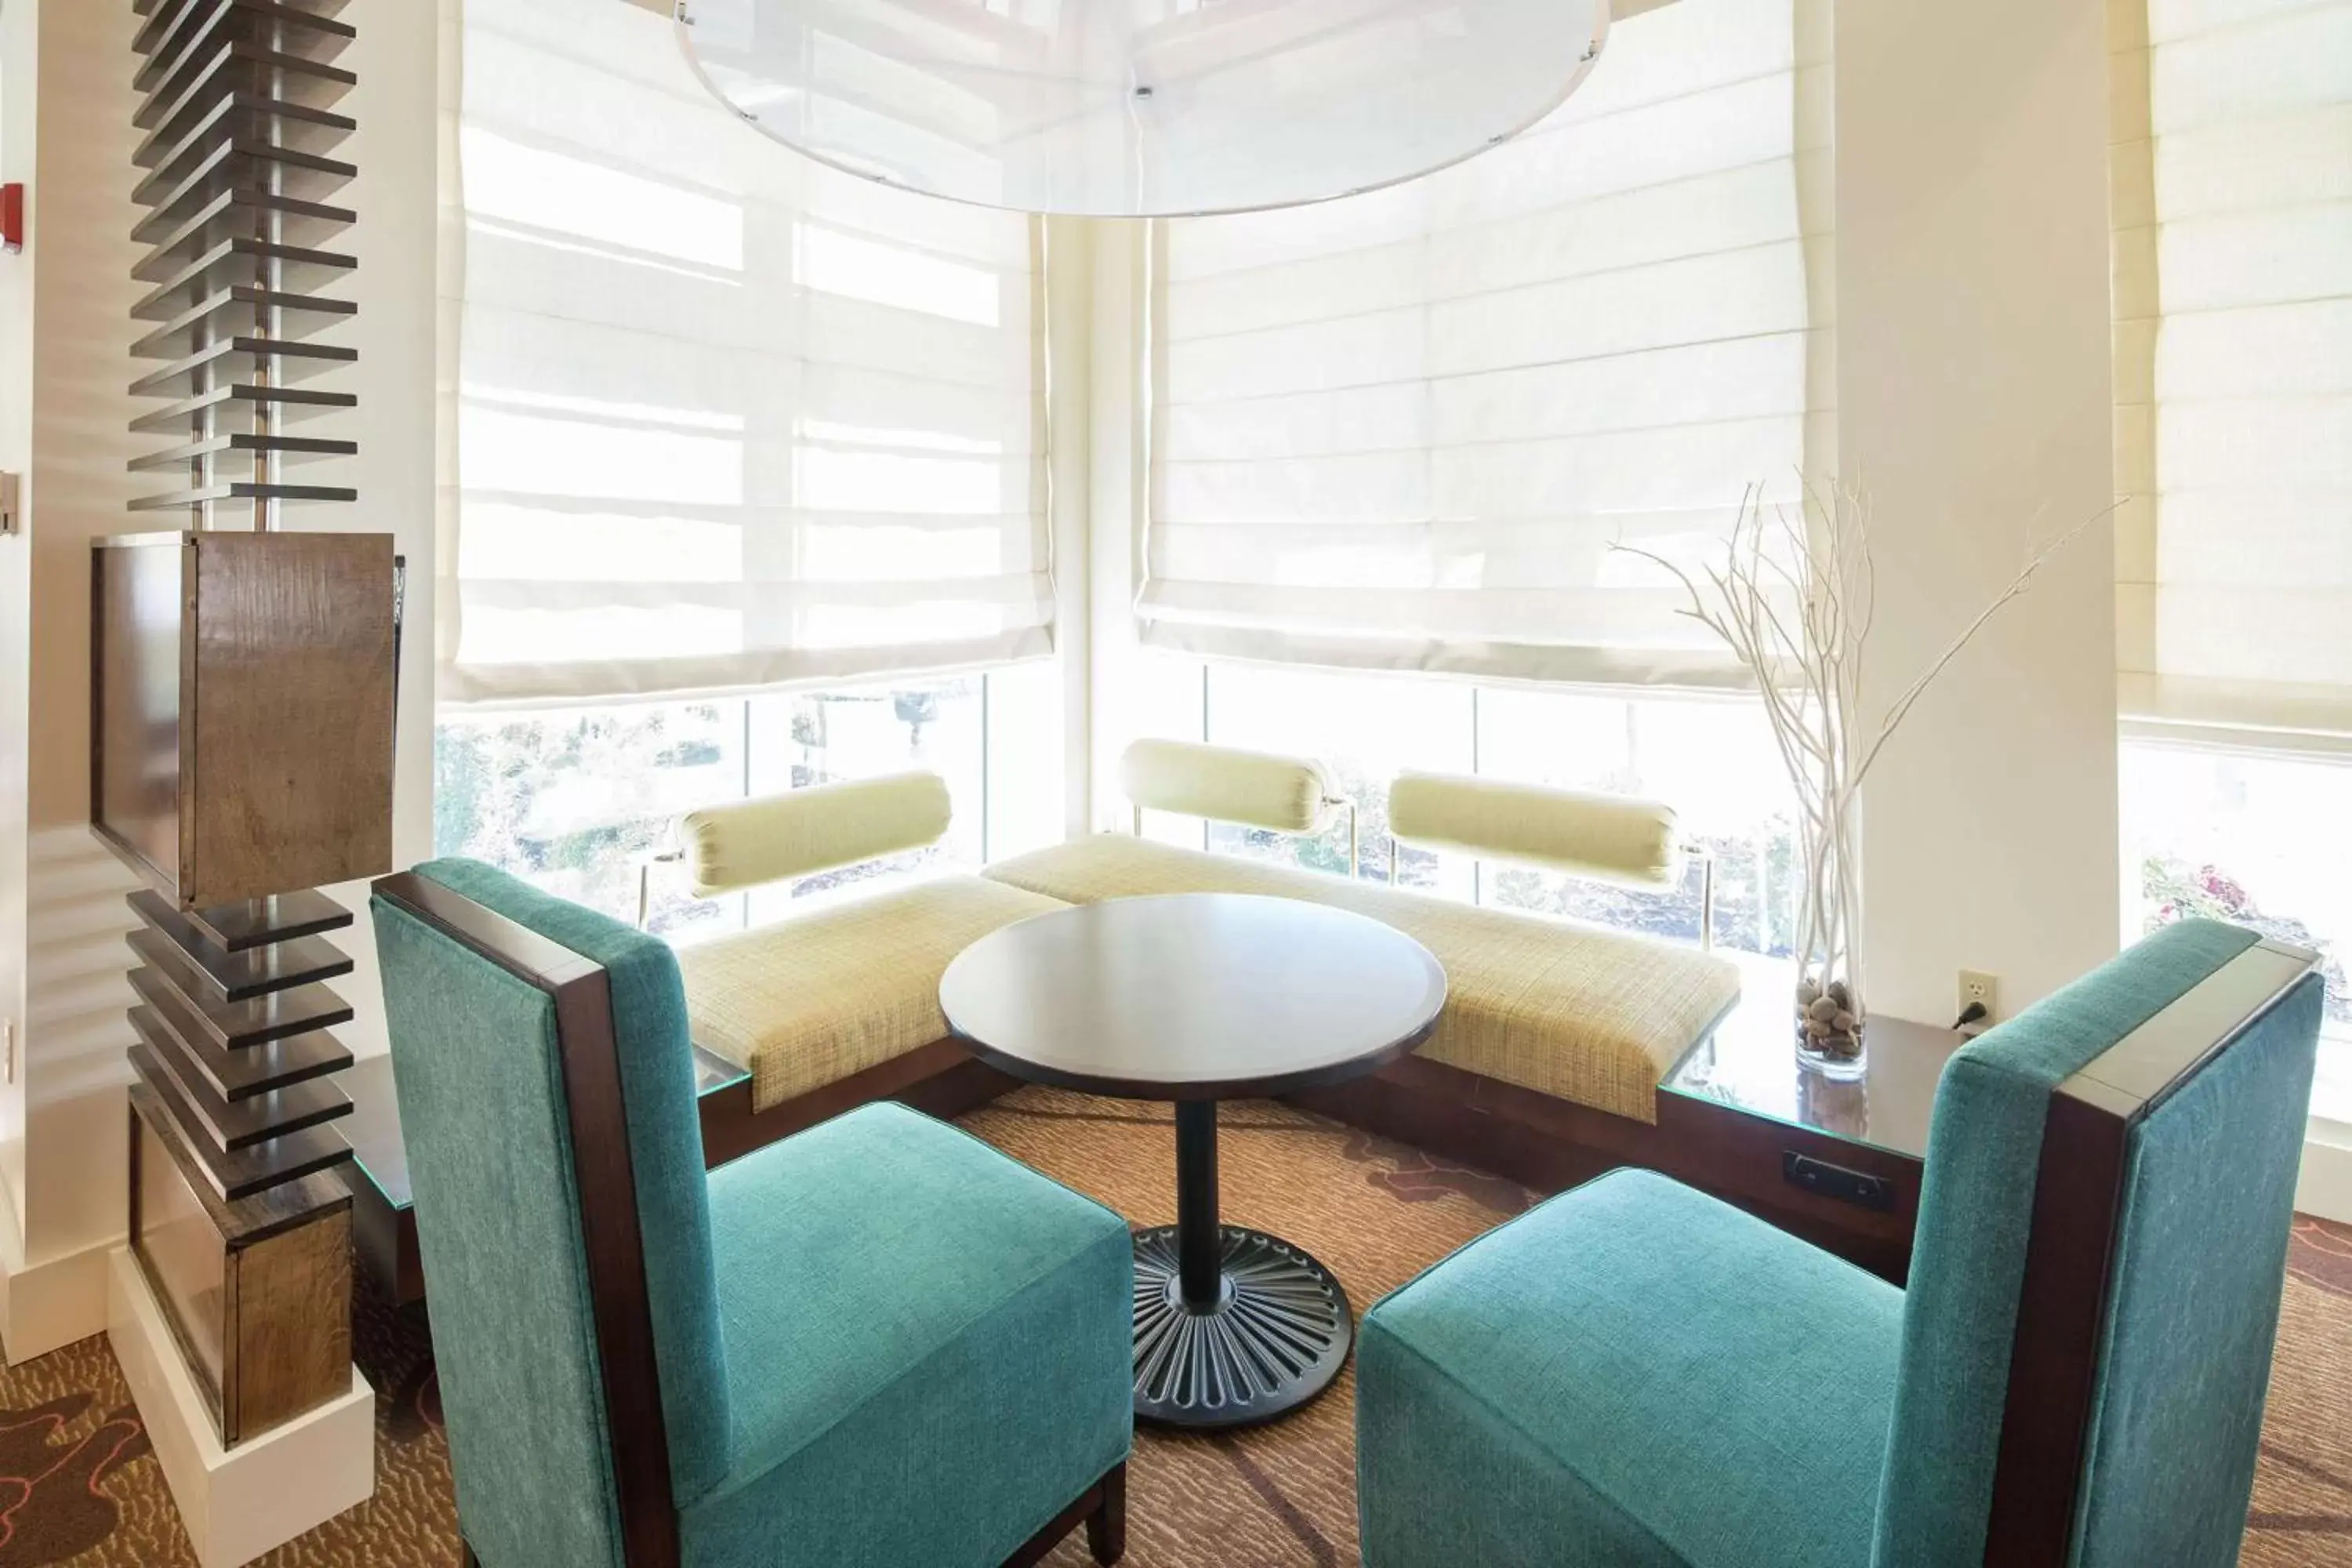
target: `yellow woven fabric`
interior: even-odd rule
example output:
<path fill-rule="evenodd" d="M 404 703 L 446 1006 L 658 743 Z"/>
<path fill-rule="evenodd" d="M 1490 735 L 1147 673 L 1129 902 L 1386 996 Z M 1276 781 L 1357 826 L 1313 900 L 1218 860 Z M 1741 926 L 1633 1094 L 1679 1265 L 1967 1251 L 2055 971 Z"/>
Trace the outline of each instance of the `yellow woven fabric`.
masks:
<path fill-rule="evenodd" d="M 939 982 L 948 963 L 971 942 L 1014 921 L 1066 906 L 1053 899 L 976 877 L 952 877 L 796 916 L 755 930 L 682 948 L 678 953 L 693 1037 L 702 1046 L 752 1073 L 754 1110 L 761 1110 L 946 1037 L 948 1030 L 938 1004 Z"/>
<path fill-rule="evenodd" d="M 1675 813 L 1664 805 L 1622 796 L 1475 777 L 1406 771 L 1392 782 L 1388 797 L 1391 834 L 1404 843 L 1559 868 L 1584 877 L 1643 888 L 1673 887 L 1682 879 L 1683 859 Z"/>
<path fill-rule="evenodd" d="M 798 788 L 784 794 L 698 809 L 680 818 L 678 831 L 695 897 L 706 897 L 841 867 L 932 843 L 947 833 L 952 805 L 946 782 L 934 773 L 915 772 Z"/>
<path fill-rule="evenodd" d="M 1321 764 L 1310 759 L 1171 740 L 1148 739 L 1132 742 L 1121 757 L 1123 792 L 1134 805 L 1291 833 L 1313 833 L 1325 817 L 1327 798 L 1334 792 Z"/>
<path fill-rule="evenodd" d="M 990 879 L 1074 903 L 1129 895 L 1199 891 L 1260 893 L 1327 903 L 1378 919 L 1424 943 L 1446 969 L 1450 993 L 1436 1032 L 1419 1054 L 1460 1068 L 1643 1122 L 1654 1122 L 1656 1083 L 1739 994 L 1738 971 L 1726 960 L 1657 941 L 1520 914 L 1454 903 L 1421 894 L 1110 835 L 1100 835 L 999 863 L 986 869 Z"/>

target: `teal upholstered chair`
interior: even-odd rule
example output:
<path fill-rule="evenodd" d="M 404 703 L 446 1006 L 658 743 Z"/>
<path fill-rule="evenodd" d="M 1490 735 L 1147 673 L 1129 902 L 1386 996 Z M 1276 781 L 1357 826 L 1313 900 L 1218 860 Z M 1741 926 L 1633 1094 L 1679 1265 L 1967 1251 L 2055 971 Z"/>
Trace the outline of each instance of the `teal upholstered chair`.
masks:
<path fill-rule="evenodd" d="M 1938 1088 L 1908 1291 L 1899 1289 L 1710 1198 L 1650 1173 L 1617 1172 L 1559 1197 L 1465 1247 L 1372 1308 L 1359 1342 L 1359 1467 L 1368 1568 L 1963 1568 L 2076 1564 L 2088 1568 L 2219 1568 L 2236 1563 L 2253 1471 L 2323 996 L 2308 954 L 2224 925 L 2193 921 L 2169 928 L 1958 1053 Z"/>
<path fill-rule="evenodd" d="M 442 860 L 376 883 L 373 910 L 462 1532 L 488 1568 L 971 1564 L 1032 1561 L 1083 1519 L 1098 1563 L 1119 1556 L 1131 1423 L 1131 1246 L 1122 1220 L 955 1130 L 893 1105 L 871 1105 L 705 1174 L 678 970 L 666 944 L 472 862 Z"/>

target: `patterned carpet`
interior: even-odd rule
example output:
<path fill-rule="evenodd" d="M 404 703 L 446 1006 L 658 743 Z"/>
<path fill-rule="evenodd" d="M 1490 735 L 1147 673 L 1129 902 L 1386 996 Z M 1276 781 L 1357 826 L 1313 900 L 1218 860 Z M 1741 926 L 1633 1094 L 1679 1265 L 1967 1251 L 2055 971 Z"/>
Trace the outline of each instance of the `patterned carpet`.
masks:
<path fill-rule="evenodd" d="M 1220 1148 L 1226 1218 L 1276 1231 L 1307 1247 L 1340 1275 L 1358 1310 L 1459 1244 L 1526 1207 L 1529 1195 L 1516 1184 L 1269 1103 L 1227 1106 Z M 90 1340 L 0 1374 L 0 1568 L 57 1563 L 194 1568 L 135 1410 L 103 1340 Z M 1130 1475 L 1130 1568 L 1331 1568 L 1355 1563 L 1351 1371 L 1316 1405 L 1273 1426 L 1211 1438 L 1142 1433 Z M 2352 1564 L 2352 1228 L 2298 1219 L 2256 1489 L 2241 1562 L 2249 1568 Z M 361 1362 L 378 1390 L 378 1492 L 370 1502 L 263 1560 L 273 1568 L 446 1568 L 457 1561 L 454 1508 L 423 1313 L 395 1313 L 363 1293 L 356 1335 Z M 1140 1225 L 1173 1222 L 1173 1152 L 1167 1110 L 1032 1088 L 966 1119 L 972 1131 L 1050 1174 L 1105 1200 Z M 1081 1568 L 1090 1561 L 1076 1539 L 1048 1559 L 1051 1568 Z"/>

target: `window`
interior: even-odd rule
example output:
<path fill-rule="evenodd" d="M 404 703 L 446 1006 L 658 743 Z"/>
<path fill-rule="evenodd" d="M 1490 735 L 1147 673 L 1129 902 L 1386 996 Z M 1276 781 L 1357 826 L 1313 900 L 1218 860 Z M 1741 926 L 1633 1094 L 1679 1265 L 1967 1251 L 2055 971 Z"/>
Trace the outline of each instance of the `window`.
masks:
<path fill-rule="evenodd" d="M 1021 746 L 1017 760 L 992 757 L 987 737 L 996 726 L 1040 735 L 1049 727 L 1059 691 L 1050 664 L 942 680 L 912 680 L 717 701 L 621 705 L 530 712 L 444 714 L 436 734 L 436 852 L 480 858 L 553 892 L 625 921 L 635 919 L 640 860 L 667 845 L 674 817 L 699 806 L 830 782 L 915 769 L 937 772 L 948 781 L 955 807 L 950 833 L 939 845 L 729 898 L 693 900 L 675 876 L 656 876 L 650 930 L 683 938 L 769 922 L 800 900 L 878 879 L 979 864 L 990 847 L 992 820 L 1012 829 L 1007 853 L 1059 837 L 1058 746 Z M 1021 803 L 1008 813 L 991 809 L 1000 791 Z"/>
<path fill-rule="evenodd" d="M 1389 782 L 1402 767 L 1468 773 L 1474 766 L 1474 689 L 1464 685 L 1280 667 L 1212 664 L 1205 666 L 1206 739 L 1214 744 L 1316 756 L 1333 770 L 1339 791 L 1357 808 L 1365 877 L 1384 878 L 1393 847 L 1387 836 L 1386 794 Z M 1310 840 L 1223 824 L 1209 824 L 1206 844 L 1213 851 L 1284 861 L 1345 875 L 1348 868 L 1347 824 L 1342 812 L 1322 835 Z M 1468 897 L 1467 867 L 1454 867 L 1452 881 L 1441 881 L 1435 858 L 1409 853 L 1398 868 L 1400 882 Z"/>
<path fill-rule="evenodd" d="M 546 890 L 624 920 L 635 919 L 638 860 L 661 847 L 671 817 L 694 806 L 742 795 L 745 746 L 740 701 L 585 708 L 545 712 L 445 716 L 436 729 L 435 844 L 437 854 L 469 856 L 503 868 Z M 654 925 L 665 931 L 724 929 L 740 919 L 720 904 L 665 900 Z"/>
<path fill-rule="evenodd" d="M 1676 616 L 1684 596 L 1667 572 L 1607 547 L 1619 539 L 1691 558 L 1718 552 L 1747 488 L 1793 502 L 1801 471 L 1832 472 L 1833 328 L 1818 306 L 1829 260 L 1829 6 L 1813 0 L 1677 0 L 1614 23 L 1601 66 L 1556 113 L 1506 144 L 1423 179 L 1326 204 L 1159 224 L 1152 237 L 1148 574 L 1137 606 L 1146 644 L 1195 655 L 1504 679 L 1713 689 L 1745 686 L 1746 674 L 1706 633 Z"/>
<path fill-rule="evenodd" d="M 2128 890 L 2128 938 L 2179 919 L 2203 916 L 2224 920 L 2321 952 L 2328 988 L 2314 1114 L 2352 1123 L 2352 758 L 2333 761 L 2129 742 L 2122 749 L 2122 811 Z"/>
<path fill-rule="evenodd" d="M 2116 140 L 2112 148 L 2116 407 L 2116 529 L 2120 694 L 2126 717 L 2141 721 L 2352 736 L 2352 0 L 2216 5 L 2131 0 L 2109 7 Z"/>
<path fill-rule="evenodd" d="M 1795 805 L 1761 710 L 1748 700 L 1625 697 L 1252 665 L 1146 659 L 1157 668 L 1144 689 L 1160 694 L 1151 711 L 1162 732 L 1223 744 L 1314 755 L 1334 769 L 1341 793 L 1359 809 L 1363 878 L 1384 880 L 1397 847 L 1387 836 L 1387 784 L 1403 768 L 1465 773 L 1660 799 L 1676 808 L 1686 834 L 1714 854 L 1717 877 L 1716 941 L 1723 946 L 1779 956 L 1790 951 L 1796 868 Z M 1694 864 L 1681 887 L 1667 892 L 1631 890 L 1558 873 L 1405 847 L 1397 860 L 1397 881 L 1445 896 L 1696 942 L 1701 933 L 1702 873 Z M 1311 838 L 1147 813 L 1148 836 L 1344 876 L 1348 864 L 1345 818 Z M 1188 680 L 1199 695 L 1189 704 L 1181 697 Z"/>
<path fill-rule="evenodd" d="M 1519 689 L 1479 691 L 1479 772 L 1501 777 L 1654 799 L 1675 807 L 1684 834 L 1712 855 L 1716 879 L 1715 940 L 1722 946 L 1782 957 L 1790 953 L 1798 875 L 1795 800 L 1761 707 L 1752 701 L 1648 700 Z M 1629 889 L 1530 867 L 1483 867 L 1481 900 L 1694 942 L 1701 936 L 1703 871 L 1694 864 L 1679 888 L 1663 893 Z"/>
<path fill-rule="evenodd" d="M 834 683 L 1017 661 L 1050 652 L 1038 225 L 1024 216 L 944 204 L 820 166 L 743 126 L 703 89 L 671 39 L 671 17 L 601 0 L 468 0 L 457 33 L 465 69 L 446 73 L 452 182 L 444 223 L 446 320 L 457 363 L 445 368 L 444 428 L 455 434 L 436 609 L 441 690 L 453 700 L 488 705 L 635 702 Z"/>

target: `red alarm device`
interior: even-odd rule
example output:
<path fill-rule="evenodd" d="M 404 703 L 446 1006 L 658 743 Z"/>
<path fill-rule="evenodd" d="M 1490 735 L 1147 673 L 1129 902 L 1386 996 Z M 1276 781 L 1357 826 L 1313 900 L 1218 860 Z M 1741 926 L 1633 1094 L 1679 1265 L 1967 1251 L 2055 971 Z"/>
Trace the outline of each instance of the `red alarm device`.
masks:
<path fill-rule="evenodd" d="M 25 220 L 24 186 L 20 184 L 0 184 L 0 247 L 11 253 L 21 252 L 24 244 Z"/>

